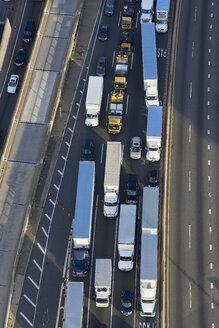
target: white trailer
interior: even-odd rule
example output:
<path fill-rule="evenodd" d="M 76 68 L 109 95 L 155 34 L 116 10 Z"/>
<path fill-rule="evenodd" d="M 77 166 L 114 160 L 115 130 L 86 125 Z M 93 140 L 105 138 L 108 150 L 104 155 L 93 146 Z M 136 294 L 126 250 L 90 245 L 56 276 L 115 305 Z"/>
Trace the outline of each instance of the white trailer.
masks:
<path fill-rule="evenodd" d="M 88 86 L 87 91 L 86 102 L 85 107 L 86 105 L 86 114 L 85 125 L 88 126 L 94 127 L 99 125 L 99 116 L 101 108 L 103 89 L 103 81 L 104 81 L 102 76 L 89 76 Z"/>
<path fill-rule="evenodd" d="M 118 251 L 119 255 L 118 264 L 118 268 L 123 271 L 129 271 L 133 269 L 134 263 L 135 236 L 136 224 L 136 205 L 130 205 L 122 204 L 120 207 L 119 231 L 118 234 Z"/>
<path fill-rule="evenodd" d="M 66 295 L 64 313 L 64 328 L 82 328 L 83 317 L 84 297 L 84 283 L 82 282 L 70 282 L 67 284 Z"/>
<path fill-rule="evenodd" d="M 156 13 L 156 31 L 159 32 L 164 33 L 168 31 L 168 24 L 170 5 L 170 0 L 157 0 Z"/>
<path fill-rule="evenodd" d="M 109 217 L 115 217 L 118 215 L 119 205 L 119 192 L 120 176 L 120 172 L 122 160 L 122 146 L 121 142 L 107 142 L 106 159 L 105 167 L 104 186 L 104 216 Z"/>
<path fill-rule="evenodd" d="M 154 12 L 154 0 L 142 0 L 141 3 L 141 11 L 140 22 L 141 24 L 146 23 L 151 23 L 153 18 Z"/>
<path fill-rule="evenodd" d="M 83 277 L 87 275 L 88 268 L 89 262 L 89 253 L 91 237 L 92 221 L 93 203 L 95 180 L 95 162 L 91 161 L 79 161 L 79 168 L 76 199 L 75 214 L 73 229 L 73 275 L 76 276 Z"/>
<path fill-rule="evenodd" d="M 110 259 L 96 259 L 95 275 L 95 279 L 94 283 L 96 298 L 96 306 L 99 307 L 108 307 L 109 305 L 109 298 L 111 294 L 112 271 L 112 260 Z"/>
<path fill-rule="evenodd" d="M 154 317 L 156 314 L 156 305 L 157 283 L 157 260 L 158 248 L 157 250 L 158 242 L 158 235 L 142 234 L 141 241 L 141 250 L 140 273 L 140 315 L 143 317 Z"/>
<path fill-rule="evenodd" d="M 161 147 L 162 131 L 162 114 L 163 110 L 161 106 L 150 106 L 148 109 L 147 127 L 146 140 L 146 156 L 147 160 L 152 162 L 156 162 L 160 160 Z"/>
<path fill-rule="evenodd" d="M 157 63 L 156 48 L 155 27 L 154 23 L 150 23 L 146 24 L 141 24 L 142 40 L 142 51 L 143 73 L 143 77 L 145 97 L 145 102 L 147 107 L 152 106 L 159 106 L 158 87 L 158 82 Z"/>
<path fill-rule="evenodd" d="M 159 208 L 159 188 L 155 187 L 144 187 L 143 190 L 142 212 L 142 234 L 153 234 L 157 235 L 158 233 L 158 228 Z"/>

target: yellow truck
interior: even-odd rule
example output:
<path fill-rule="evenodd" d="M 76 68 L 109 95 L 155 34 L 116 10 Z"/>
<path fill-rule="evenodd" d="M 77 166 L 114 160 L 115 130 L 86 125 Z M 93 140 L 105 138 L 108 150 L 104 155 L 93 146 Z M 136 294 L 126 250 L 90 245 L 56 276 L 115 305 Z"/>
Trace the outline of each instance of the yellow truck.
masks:
<path fill-rule="evenodd" d="M 122 16 L 121 22 L 121 26 L 123 30 L 128 30 L 132 29 L 132 17 Z"/>
<path fill-rule="evenodd" d="M 126 77 L 116 76 L 115 77 L 113 83 L 114 90 L 125 90 L 127 85 Z"/>
<path fill-rule="evenodd" d="M 120 133 L 122 126 L 122 121 L 123 107 L 123 103 L 114 103 L 110 102 L 108 112 L 108 133 L 113 134 L 115 134 Z"/>
<path fill-rule="evenodd" d="M 126 53 L 128 55 L 130 55 L 132 52 L 132 43 L 130 42 L 121 42 L 120 47 L 120 51 Z"/>
<path fill-rule="evenodd" d="M 124 98 L 124 92 L 120 90 L 113 90 L 112 92 L 111 90 L 110 99 L 110 103 L 122 103 Z"/>

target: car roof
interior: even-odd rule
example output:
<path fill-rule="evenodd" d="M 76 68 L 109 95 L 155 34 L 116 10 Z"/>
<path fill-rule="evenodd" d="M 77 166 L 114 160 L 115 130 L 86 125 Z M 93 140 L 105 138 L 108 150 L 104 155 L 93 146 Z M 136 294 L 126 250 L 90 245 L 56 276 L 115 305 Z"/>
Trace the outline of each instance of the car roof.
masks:
<path fill-rule="evenodd" d="M 134 174 L 128 174 L 128 183 L 137 183 L 137 176 Z"/>
<path fill-rule="evenodd" d="M 140 141 L 140 137 L 136 136 L 132 138 L 132 142 L 135 143 L 139 143 Z"/>
<path fill-rule="evenodd" d="M 93 143 L 92 139 L 88 138 L 86 138 L 84 142 L 84 146 L 89 146 Z"/>
<path fill-rule="evenodd" d="M 123 293 L 123 297 L 126 298 L 131 298 L 131 292 L 129 290 L 125 290 Z"/>

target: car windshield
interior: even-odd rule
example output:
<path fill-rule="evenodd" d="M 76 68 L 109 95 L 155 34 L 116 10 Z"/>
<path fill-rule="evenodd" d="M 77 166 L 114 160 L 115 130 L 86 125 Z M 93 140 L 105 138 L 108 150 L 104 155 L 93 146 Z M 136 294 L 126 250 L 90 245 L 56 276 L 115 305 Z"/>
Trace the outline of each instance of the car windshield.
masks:
<path fill-rule="evenodd" d="M 123 307 L 128 308 L 130 308 L 132 305 L 130 301 L 131 300 L 125 299 L 124 299 L 123 303 Z"/>
<path fill-rule="evenodd" d="M 132 190 L 128 189 L 127 191 L 127 195 L 131 196 L 135 196 L 136 194 L 136 190 Z"/>
<path fill-rule="evenodd" d="M 139 147 L 135 147 L 135 145 L 132 149 L 133 152 L 139 152 L 140 151 Z"/>

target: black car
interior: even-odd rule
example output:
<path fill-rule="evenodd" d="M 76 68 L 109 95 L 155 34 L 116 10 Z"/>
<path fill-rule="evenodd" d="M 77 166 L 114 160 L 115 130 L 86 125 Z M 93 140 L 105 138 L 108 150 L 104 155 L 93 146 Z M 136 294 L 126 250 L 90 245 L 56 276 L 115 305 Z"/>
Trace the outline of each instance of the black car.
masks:
<path fill-rule="evenodd" d="M 85 249 L 74 249 L 73 254 L 73 276 L 76 277 L 86 277 L 88 272 L 89 264 L 89 254 L 87 250 Z"/>
<path fill-rule="evenodd" d="M 92 161 L 93 159 L 94 145 L 92 140 L 90 139 L 85 139 L 84 144 L 82 150 L 81 160 L 84 161 Z"/>
<path fill-rule="evenodd" d="M 26 23 L 23 34 L 23 41 L 26 43 L 28 43 L 32 41 L 35 31 L 35 24 L 33 19 L 29 19 Z"/>
<path fill-rule="evenodd" d="M 128 17 L 132 17 L 133 19 L 134 13 L 134 8 L 132 4 L 126 4 L 123 6 L 123 10 L 122 15 Z"/>
<path fill-rule="evenodd" d="M 20 48 L 22 49 L 19 49 L 16 55 L 15 60 L 15 64 L 16 66 L 20 66 L 23 65 L 26 57 L 26 52 L 25 48 Z"/>
<path fill-rule="evenodd" d="M 96 75 L 101 76 L 105 76 L 106 72 L 106 57 L 99 57 L 97 65 L 96 74 Z"/>
<path fill-rule="evenodd" d="M 101 41 L 106 41 L 108 39 L 109 29 L 109 24 L 102 24 L 100 29 L 98 39 Z"/>
<path fill-rule="evenodd" d="M 130 31 L 126 30 L 128 31 L 122 31 L 121 36 L 121 40 L 122 44 L 124 42 L 133 43 L 133 39 L 134 35 L 133 30 L 128 30 Z"/>
<path fill-rule="evenodd" d="M 157 170 L 152 170 L 150 173 L 149 182 L 149 186 L 153 187 L 157 187 L 158 185 L 158 174 Z"/>
<path fill-rule="evenodd" d="M 122 293 L 121 306 L 121 313 L 126 316 L 128 316 L 132 314 L 132 295 L 130 291 L 128 290 L 127 290 Z"/>
<path fill-rule="evenodd" d="M 129 174 L 128 177 L 127 189 L 126 194 L 126 203 L 131 204 L 135 204 L 137 203 L 138 189 L 138 181 L 137 176 L 133 174 Z"/>

